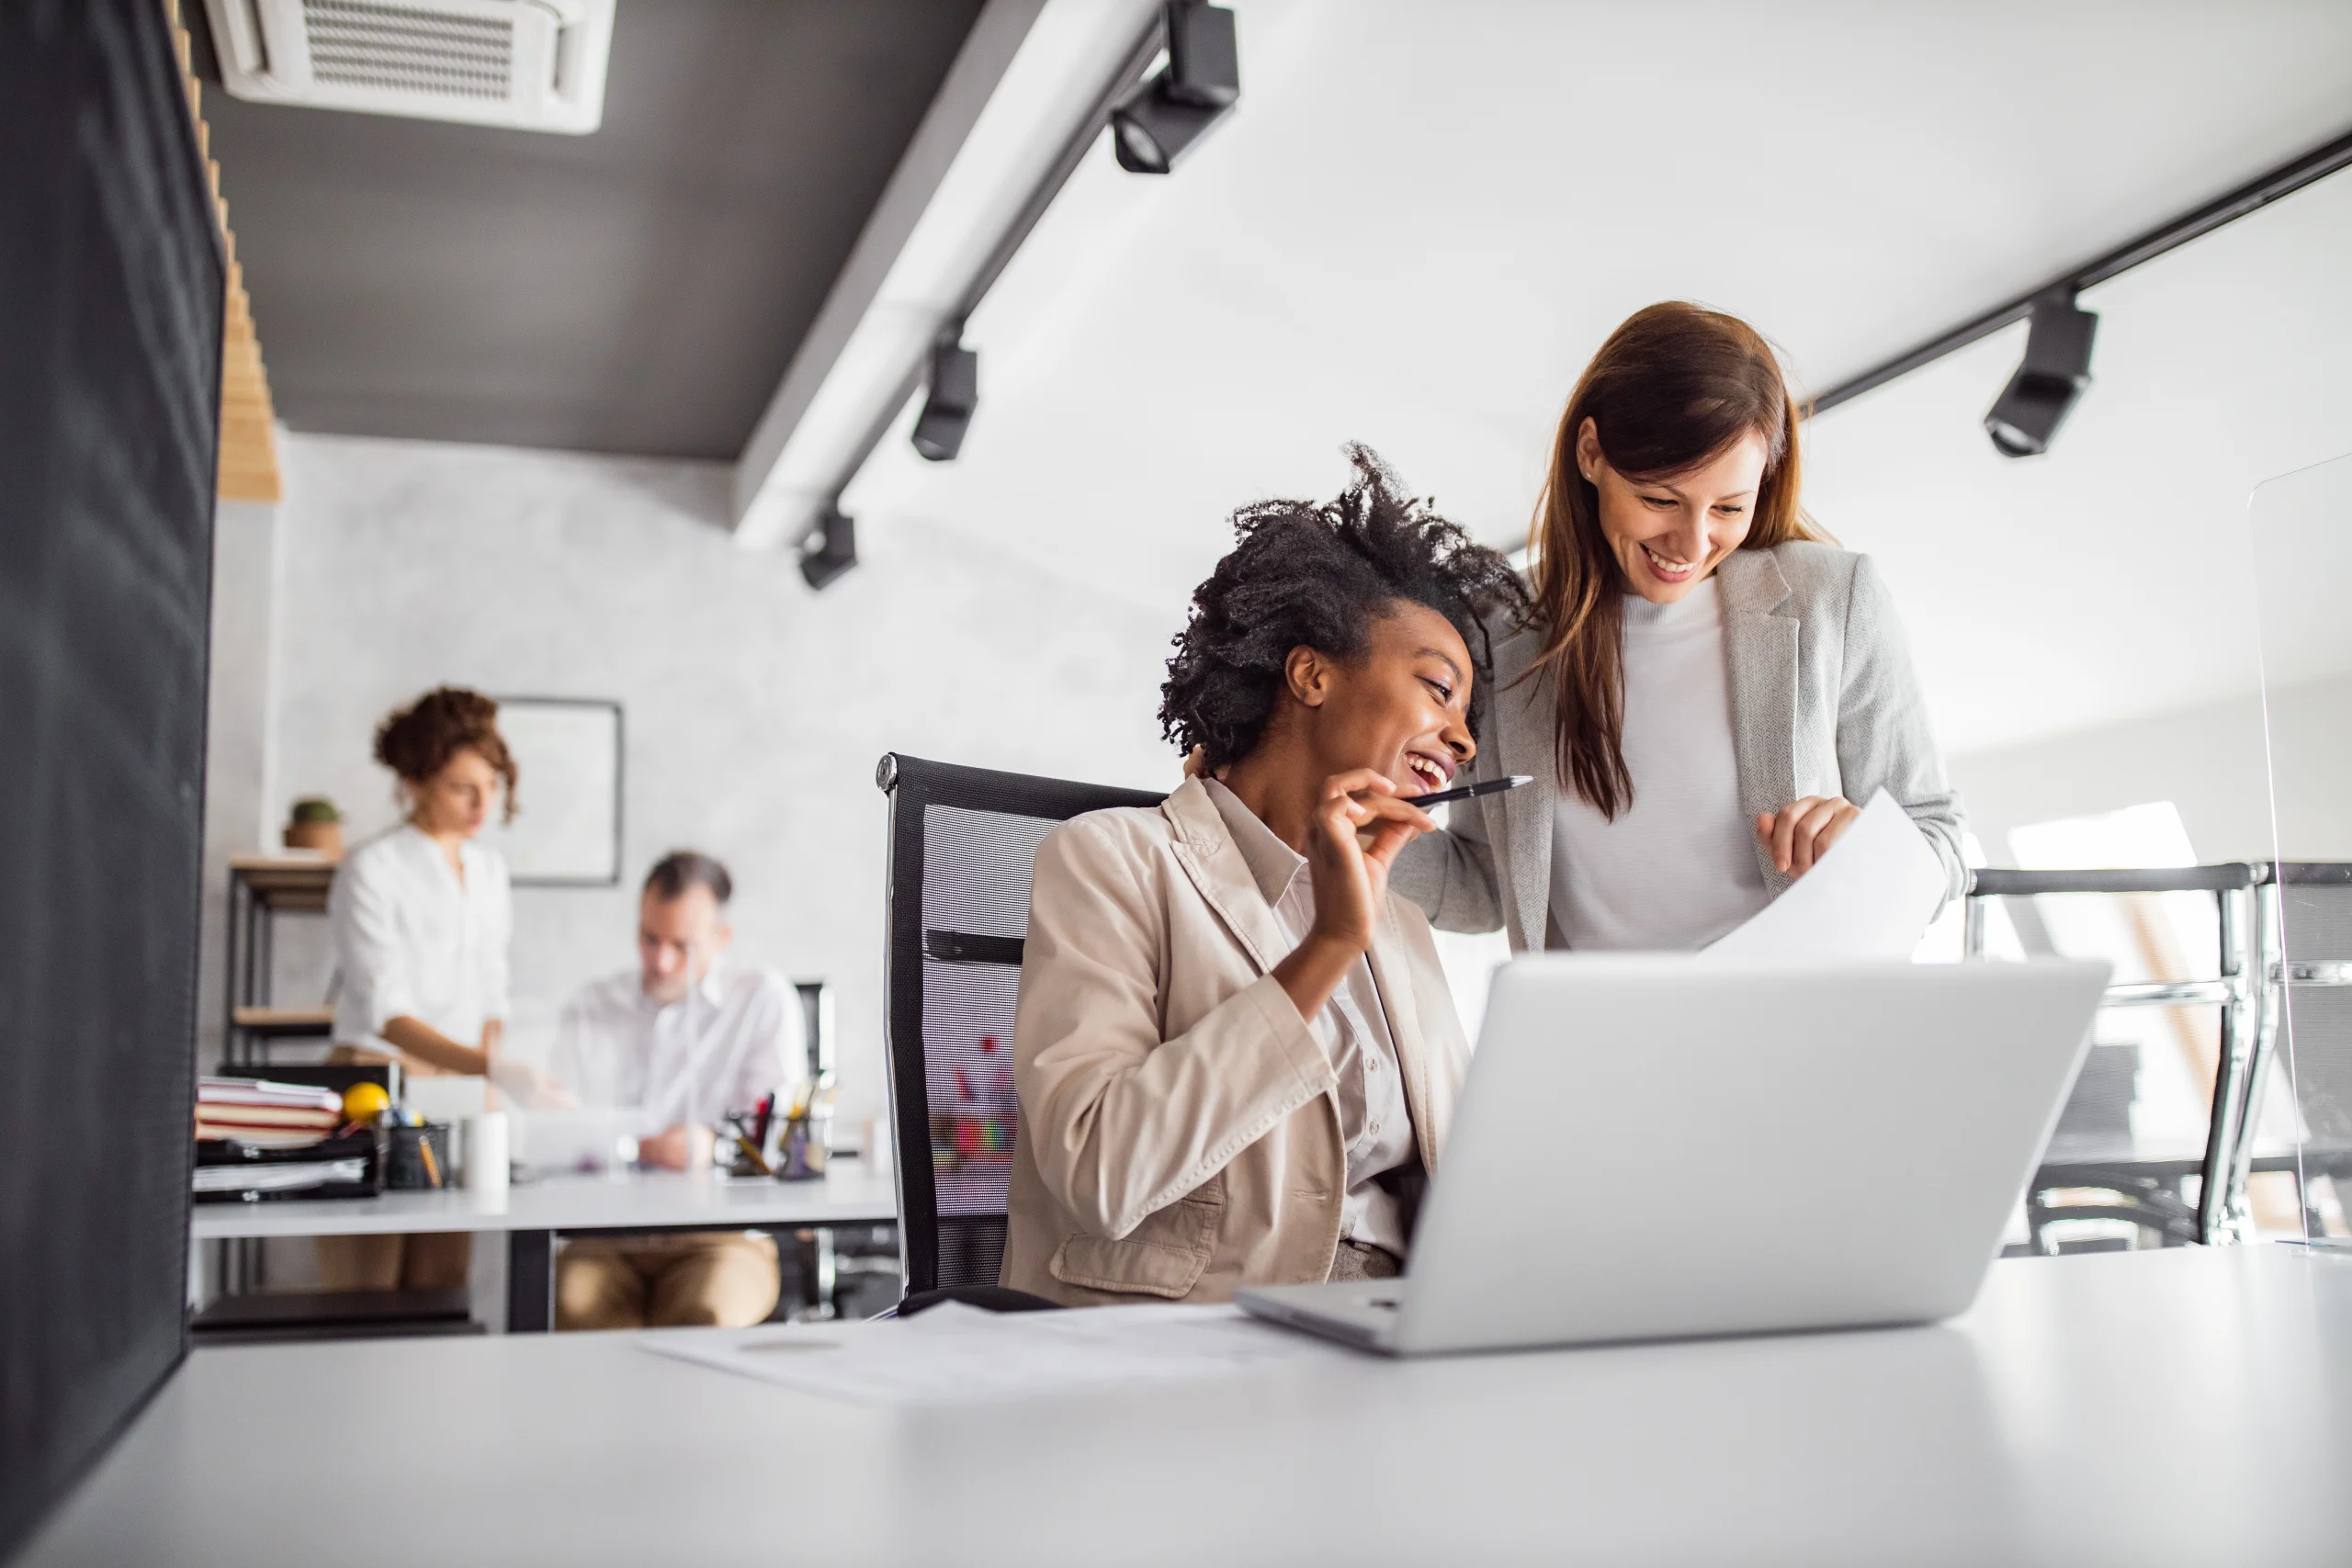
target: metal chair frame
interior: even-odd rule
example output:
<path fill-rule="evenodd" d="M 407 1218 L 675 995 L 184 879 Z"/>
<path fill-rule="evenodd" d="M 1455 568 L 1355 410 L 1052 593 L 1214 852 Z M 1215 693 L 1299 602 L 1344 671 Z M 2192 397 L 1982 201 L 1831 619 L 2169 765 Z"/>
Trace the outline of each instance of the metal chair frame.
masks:
<path fill-rule="evenodd" d="M 2207 892 L 2216 898 L 2221 972 L 2211 979 L 2118 985 L 2108 988 L 2102 1008 L 2208 1004 L 2221 1007 L 2220 1051 L 2196 1208 L 2190 1215 L 2177 1196 L 2134 1177 L 2130 1183 L 2044 1181 L 2038 1171 L 2033 1191 L 2062 1185 L 2103 1186 L 2120 1194 L 2117 1205 L 2051 1208 L 2030 1201 L 2028 1213 L 2039 1246 L 2050 1218 L 2125 1218 L 2160 1234 L 2168 1245 L 2191 1240 L 2210 1244 L 2251 1240 L 2255 1230 L 2246 1195 L 2260 1087 L 2275 1055 L 2287 985 L 2352 985 L 2352 962 L 2290 962 L 2286 953 L 2278 891 L 2280 886 L 2352 884 L 2352 864 L 2254 862 L 2143 870 L 2031 870 L 1983 867 L 1973 872 L 1964 908 L 1963 953 L 1972 961 L 1984 958 L 1985 899 L 2050 894 Z"/>

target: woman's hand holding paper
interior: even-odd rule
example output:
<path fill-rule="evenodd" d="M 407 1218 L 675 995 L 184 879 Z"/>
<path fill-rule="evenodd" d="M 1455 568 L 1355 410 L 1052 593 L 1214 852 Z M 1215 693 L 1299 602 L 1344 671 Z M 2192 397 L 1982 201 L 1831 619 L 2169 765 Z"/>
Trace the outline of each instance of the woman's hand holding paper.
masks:
<path fill-rule="evenodd" d="M 1776 812 L 1758 813 L 1756 827 L 1757 837 L 1770 852 L 1775 869 L 1792 876 L 1800 876 L 1809 870 L 1860 814 L 1860 808 L 1840 796 L 1804 796 Z"/>

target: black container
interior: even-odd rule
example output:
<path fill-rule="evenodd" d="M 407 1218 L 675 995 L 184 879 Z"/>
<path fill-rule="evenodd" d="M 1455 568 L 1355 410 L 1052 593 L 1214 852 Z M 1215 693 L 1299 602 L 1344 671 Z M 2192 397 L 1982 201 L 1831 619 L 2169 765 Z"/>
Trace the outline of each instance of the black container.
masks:
<path fill-rule="evenodd" d="M 388 1129 L 386 1155 L 386 1189 L 405 1190 L 426 1190 L 457 1186 L 451 1158 L 451 1126 L 448 1122 L 434 1122 L 416 1126 L 395 1126 Z"/>
<path fill-rule="evenodd" d="M 238 1140 L 198 1140 L 195 1145 L 195 1164 L 199 1170 L 228 1166 L 254 1173 L 256 1185 L 211 1188 L 193 1192 L 196 1202 L 315 1200 L 376 1196 L 381 1190 L 380 1178 L 384 1169 L 383 1150 L 376 1132 L 364 1130 L 350 1136 L 328 1138 L 307 1145 L 286 1147 L 255 1146 Z M 273 1168 L 300 1167 L 356 1158 L 363 1163 L 360 1179 L 332 1181 L 290 1188 L 271 1188 L 261 1185 Z"/>

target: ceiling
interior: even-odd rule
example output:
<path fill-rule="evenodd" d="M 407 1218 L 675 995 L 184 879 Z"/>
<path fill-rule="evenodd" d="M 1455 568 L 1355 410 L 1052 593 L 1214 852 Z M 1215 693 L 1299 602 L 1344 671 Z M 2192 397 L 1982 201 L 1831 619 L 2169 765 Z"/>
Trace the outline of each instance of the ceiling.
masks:
<path fill-rule="evenodd" d="M 1631 310 L 1662 297 L 1704 299 L 1763 327 L 1804 387 L 1823 389 L 2352 126 L 2352 6 L 2300 0 L 1993 0 L 1968 7 L 1748 0 L 1236 0 L 1244 101 L 1170 179 L 1125 176 L 1100 146 L 1080 168 L 970 323 L 983 400 L 959 462 L 927 465 L 894 433 L 844 498 L 880 563 L 896 525 L 947 526 L 1174 629 L 1190 590 L 1228 544 L 1230 510 L 1263 494 L 1328 494 L 1344 477 L 1340 443 L 1365 439 L 1485 539 L 1521 540 L 1560 402 L 1594 346 Z M 730 458 L 736 457 L 978 7 L 943 0 L 622 0 L 605 131 L 577 140 L 208 100 L 280 405 L 294 428 Z M 2339 175 L 2085 296 L 2102 317 L 2094 389 L 2047 458 L 1996 457 L 1978 423 L 2019 350 L 2012 329 L 1822 417 L 1811 434 L 1806 502 L 1842 540 L 1878 557 L 1902 604 L 1946 744 L 1965 752 L 2206 700 L 2253 682 L 2245 496 L 2267 476 L 2352 449 L 2352 176 Z"/>
<path fill-rule="evenodd" d="M 2250 502 L 2267 479 L 2352 451 L 2352 303 L 2344 258 L 2352 253 L 2352 171 L 2344 172 L 2080 297 L 2100 317 L 2092 386 L 2045 457 L 2012 461 L 1995 453 L 1979 423 L 2022 354 L 2024 327 L 2012 328 L 1815 422 L 1807 503 L 1847 545 L 1873 553 L 1898 593 L 1941 731 L 1955 750 L 1995 748 L 2255 691 L 2263 675 Z M 2306 680 L 2324 671 L 2307 659 L 2277 675 Z"/>
<path fill-rule="evenodd" d="M 1245 95 L 1238 112 L 1170 180 L 1139 180 L 1090 157 L 972 321 L 983 400 L 958 463 L 925 465 L 894 434 L 845 497 L 866 538 L 912 518 L 957 528 L 1176 626 L 1188 592 L 1229 543 L 1229 510 L 1265 493 L 1328 494 L 1344 479 L 1340 443 L 1365 439 L 1458 519 L 1501 546 L 1521 539 L 1559 404 L 1592 349 L 1630 310 L 1660 298 L 1693 298 L 1741 313 L 1773 336 L 1804 385 L 1824 389 L 2352 126 L 2352 6 L 2255 0 L 2226 6 L 2126 0 L 1874 7 L 1838 0 L 1435 5 L 1390 0 L 1238 0 Z M 1821 419 L 1807 499 L 1843 539 L 1882 557 L 1913 627 L 1939 719 L 1956 750 L 2184 703 L 2248 676 L 2243 621 L 2227 623 L 2211 591 L 2222 528 L 2256 479 L 2352 446 L 2352 305 L 2340 283 L 2352 230 L 2340 177 L 2086 297 L 2106 314 L 2093 393 L 2049 459 L 2005 462 L 1978 426 L 2018 349 L 2006 334 Z"/>
<path fill-rule="evenodd" d="M 618 6 L 602 130 L 582 138 L 243 102 L 216 89 L 205 104 L 280 416 L 291 429 L 730 460 L 739 454 L 980 9 L 980 0 L 625 0 Z M 208 40 L 198 36 L 200 70 L 216 83 Z M 200 35 L 204 6 L 183 6 Z"/>

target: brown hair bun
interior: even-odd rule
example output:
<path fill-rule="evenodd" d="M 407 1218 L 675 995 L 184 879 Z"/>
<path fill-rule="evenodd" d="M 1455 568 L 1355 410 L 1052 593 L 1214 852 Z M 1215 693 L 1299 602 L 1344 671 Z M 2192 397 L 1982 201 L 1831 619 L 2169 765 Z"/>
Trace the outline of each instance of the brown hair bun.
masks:
<path fill-rule="evenodd" d="M 435 776 L 462 750 L 474 750 L 500 775 L 505 786 L 504 819 L 511 822 L 514 814 L 518 769 L 495 724 L 499 706 L 493 699 L 466 688 L 443 686 L 427 693 L 408 706 L 395 711 L 379 725 L 374 738 L 373 757 L 408 784 L 422 785 Z"/>

